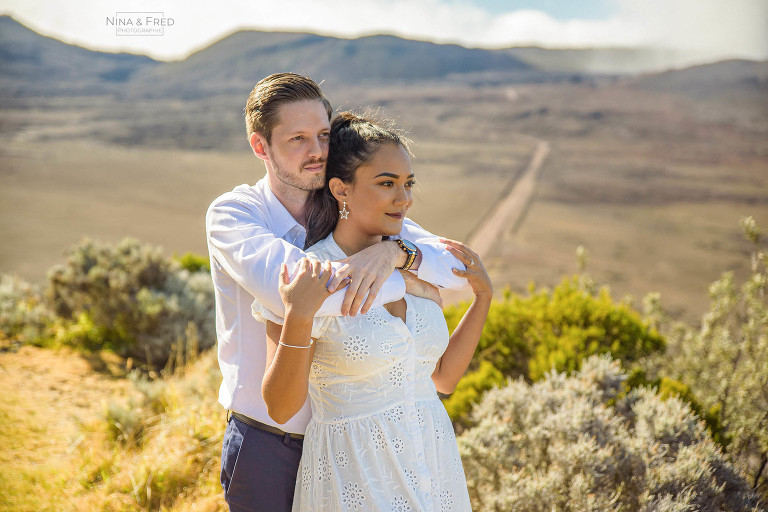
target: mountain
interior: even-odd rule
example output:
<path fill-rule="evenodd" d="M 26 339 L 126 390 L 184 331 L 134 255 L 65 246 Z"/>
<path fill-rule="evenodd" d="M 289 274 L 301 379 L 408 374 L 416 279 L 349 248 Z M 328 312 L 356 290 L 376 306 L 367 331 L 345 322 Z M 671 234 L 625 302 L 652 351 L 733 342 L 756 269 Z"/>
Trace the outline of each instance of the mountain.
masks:
<path fill-rule="evenodd" d="M 639 76 L 630 82 L 631 87 L 659 92 L 679 94 L 691 97 L 695 99 L 735 98 L 754 99 L 761 100 L 768 105 L 768 61 L 732 60 L 728 60 L 719 62 L 659 73 Z"/>
<path fill-rule="evenodd" d="M 645 48 L 593 48 L 553 49 L 537 47 L 514 47 L 506 50 L 512 55 L 540 70 L 617 75 L 635 75 L 639 73 L 648 73 L 661 71 L 676 67 L 681 67 L 693 57 L 690 53 L 669 49 Z"/>
<path fill-rule="evenodd" d="M 65 43 L 37 33 L 8 16 L 0 16 L 0 96 L 5 98 L 18 96 L 117 95 L 138 98 L 161 98 L 194 99 L 217 95 L 243 95 L 261 78 L 275 72 L 292 71 L 309 75 L 330 90 L 350 84 L 399 83 L 461 81 L 474 84 L 491 84 L 600 81 L 602 72 L 610 82 L 618 74 L 657 67 L 683 57 L 673 52 L 644 49 L 589 49 L 555 50 L 532 47 L 494 50 L 466 48 L 458 45 L 409 40 L 393 36 L 379 35 L 349 39 L 294 32 L 266 32 L 247 30 L 236 32 L 177 62 L 160 62 L 142 55 L 100 52 Z M 768 87 L 768 63 L 738 60 L 627 78 L 630 86 L 642 89 L 681 93 L 697 98 L 732 96 L 766 97 Z"/>
<path fill-rule="evenodd" d="M 347 39 L 304 33 L 239 31 L 190 56 L 182 62 L 169 63 L 140 73 L 136 78 L 136 84 L 162 84 L 160 89 L 155 88 L 153 94 L 163 94 L 167 91 L 193 88 L 200 92 L 206 92 L 250 89 L 257 80 L 272 73 L 283 71 L 292 71 L 309 75 L 314 79 L 335 86 L 347 83 L 402 82 L 442 79 L 452 75 L 491 72 L 530 72 L 536 68 L 503 50 L 471 49 L 456 45 L 408 40 L 393 36 L 380 35 Z"/>
<path fill-rule="evenodd" d="M 94 51 L 41 35 L 26 27 L 9 16 L 0 16 L 0 91 L 3 95 L 76 94 L 99 94 L 109 92 L 114 85 L 127 82 L 135 72 L 161 64 L 146 56 L 123 53 L 111 53 Z"/>

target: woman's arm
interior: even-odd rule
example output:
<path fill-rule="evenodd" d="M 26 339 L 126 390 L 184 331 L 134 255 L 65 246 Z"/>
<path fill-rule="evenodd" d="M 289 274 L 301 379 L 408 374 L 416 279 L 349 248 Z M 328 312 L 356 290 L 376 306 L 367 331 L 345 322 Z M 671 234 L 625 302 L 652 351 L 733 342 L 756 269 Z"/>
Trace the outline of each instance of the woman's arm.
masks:
<path fill-rule="evenodd" d="M 466 265 L 467 270 L 454 270 L 456 275 L 468 279 L 474 293 L 474 300 L 451 336 L 446 350 L 438 362 L 432 376 L 433 381 L 438 391 L 445 394 L 453 392 L 458 382 L 465 372 L 470 362 L 478 343 L 490 306 L 493 293 L 492 284 L 488 275 L 478 255 L 463 244 L 449 240 L 445 242 L 448 250 Z"/>
<path fill-rule="evenodd" d="M 304 259 L 299 263 L 299 272 L 290 284 L 286 265 L 281 267 L 279 292 L 285 307 L 286 315 L 283 326 L 267 321 L 267 346 L 266 369 L 262 384 L 262 393 L 270 417 L 278 423 L 285 423 L 296 414 L 306 401 L 310 366 L 314 353 L 314 341 L 311 337 L 313 318 L 325 298 L 329 295 L 326 286 L 332 270 L 329 262 L 322 266 L 321 262 Z"/>
<path fill-rule="evenodd" d="M 399 270 L 405 282 L 406 289 L 406 293 L 431 300 L 437 303 L 442 309 L 443 303 L 438 288 L 432 284 L 422 280 L 409 271 Z"/>
<path fill-rule="evenodd" d="M 285 263 L 291 271 L 306 253 L 276 235 L 269 220 L 270 215 L 268 206 L 251 197 L 247 202 L 239 193 L 231 192 L 216 199 L 209 208 L 206 215 L 206 228 L 209 253 L 212 263 L 211 269 L 216 283 L 215 273 L 224 273 L 249 292 L 259 303 L 280 317 L 284 316 L 283 305 L 277 292 L 279 283 L 277 275 L 281 263 Z M 391 264 L 396 248 L 378 247 L 366 253 L 366 259 L 372 261 L 374 265 L 389 267 L 387 272 L 379 271 L 369 279 L 371 262 L 358 261 L 345 265 L 345 274 L 335 277 L 330 284 L 335 292 L 319 310 L 318 316 L 337 316 L 349 312 L 352 301 L 357 297 L 358 307 L 370 289 L 370 301 L 378 305 L 402 299 L 405 287 L 400 275 L 391 275 L 395 265 Z M 337 289 L 345 275 L 351 275 L 358 280 L 356 288 Z M 365 277 L 366 283 L 358 282 Z"/>

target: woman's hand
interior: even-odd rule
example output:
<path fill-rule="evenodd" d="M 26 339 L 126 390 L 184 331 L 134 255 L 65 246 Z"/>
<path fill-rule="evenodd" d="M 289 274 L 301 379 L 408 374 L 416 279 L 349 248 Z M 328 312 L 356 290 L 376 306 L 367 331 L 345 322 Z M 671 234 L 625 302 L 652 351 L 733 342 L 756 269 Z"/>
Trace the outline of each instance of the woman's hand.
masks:
<path fill-rule="evenodd" d="M 442 298 L 437 287 L 427 282 L 420 279 L 409 271 L 399 270 L 405 282 L 406 288 L 406 293 L 431 300 L 437 303 L 442 309 Z"/>
<path fill-rule="evenodd" d="M 283 262 L 281 266 L 279 291 L 286 310 L 286 316 L 290 314 L 307 318 L 312 318 L 325 300 L 330 294 L 326 286 L 332 274 L 332 268 L 329 260 L 324 263 L 304 257 L 297 264 L 297 273 L 292 282 L 289 277 L 287 267 Z"/>
<path fill-rule="evenodd" d="M 471 286 L 476 297 L 485 296 L 489 299 L 493 296 L 493 287 L 489 276 L 478 254 L 462 243 L 448 239 L 440 239 L 446 246 L 447 250 L 459 259 L 466 266 L 466 270 L 454 269 L 453 271 L 457 276 L 466 278 Z"/>
<path fill-rule="evenodd" d="M 457 384 L 466 371 L 479 341 L 492 301 L 493 290 L 491 281 L 478 255 L 464 244 L 451 240 L 441 239 L 449 252 L 466 265 L 466 270 L 453 269 L 456 275 L 467 279 L 473 290 L 475 297 L 472 303 L 451 335 L 448 346 L 439 360 L 433 373 L 432 378 L 437 390 L 442 393 L 449 394 L 455 390 Z"/>

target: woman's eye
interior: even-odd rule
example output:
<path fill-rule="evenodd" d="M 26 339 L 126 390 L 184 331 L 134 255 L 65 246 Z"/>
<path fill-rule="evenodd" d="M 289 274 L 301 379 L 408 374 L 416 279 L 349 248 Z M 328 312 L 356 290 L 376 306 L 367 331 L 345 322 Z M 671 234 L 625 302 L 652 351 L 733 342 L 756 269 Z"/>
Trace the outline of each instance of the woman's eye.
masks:
<path fill-rule="evenodd" d="M 409 180 L 406 184 L 405 186 L 408 188 L 413 188 L 415 185 L 415 180 Z"/>
<path fill-rule="evenodd" d="M 384 181 L 386 182 L 381 182 L 380 185 L 388 187 L 392 187 L 393 186 L 393 182 L 391 181 Z"/>

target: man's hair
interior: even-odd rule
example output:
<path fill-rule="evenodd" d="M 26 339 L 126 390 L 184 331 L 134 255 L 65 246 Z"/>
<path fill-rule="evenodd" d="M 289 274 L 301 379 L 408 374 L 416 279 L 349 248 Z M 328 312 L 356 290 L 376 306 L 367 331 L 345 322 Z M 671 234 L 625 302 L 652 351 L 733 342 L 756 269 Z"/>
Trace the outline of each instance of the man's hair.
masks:
<path fill-rule="evenodd" d="M 251 91 L 244 110 L 247 133 L 249 141 L 252 133 L 256 132 L 263 136 L 270 144 L 272 132 L 278 121 L 278 111 L 280 106 L 284 104 L 298 101 L 317 100 L 322 102 L 330 119 L 332 115 L 332 109 L 330 103 L 323 93 L 318 84 L 309 78 L 293 73 L 277 73 L 260 80 Z"/>

